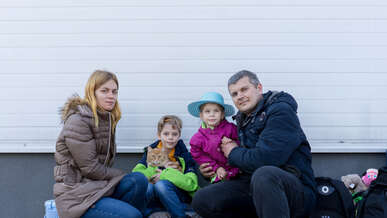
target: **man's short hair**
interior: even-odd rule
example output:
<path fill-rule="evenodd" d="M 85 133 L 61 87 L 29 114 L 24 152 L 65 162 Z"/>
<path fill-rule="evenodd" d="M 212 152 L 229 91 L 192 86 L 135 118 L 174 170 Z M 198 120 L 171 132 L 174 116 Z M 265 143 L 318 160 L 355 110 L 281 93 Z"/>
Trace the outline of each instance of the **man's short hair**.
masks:
<path fill-rule="evenodd" d="M 239 80 L 246 76 L 249 78 L 249 82 L 255 86 L 255 87 L 259 85 L 260 83 L 260 82 L 256 74 L 250 71 L 246 70 L 241 70 L 230 77 L 228 81 L 228 86 L 233 85 L 231 84 L 236 84 Z"/>

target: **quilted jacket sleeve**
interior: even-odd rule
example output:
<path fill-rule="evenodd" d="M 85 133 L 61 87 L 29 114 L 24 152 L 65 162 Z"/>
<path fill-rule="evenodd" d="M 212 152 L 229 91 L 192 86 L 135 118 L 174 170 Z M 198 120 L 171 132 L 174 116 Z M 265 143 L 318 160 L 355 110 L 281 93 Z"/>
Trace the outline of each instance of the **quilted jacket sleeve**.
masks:
<path fill-rule="evenodd" d="M 139 163 L 133 168 L 132 172 L 139 172 L 143 174 L 149 179 L 154 175 L 157 174 L 156 167 L 148 166 L 148 167 L 141 163 Z"/>
<path fill-rule="evenodd" d="M 174 184 L 175 186 L 188 192 L 192 192 L 197 190 L 199 188 L 198 184 L 198 180 L 196 174 L 192 172 L 185 173 L 185 174 L 176 169 L 171 168 L 167 168 L 162 171 L 160 175 L 160 180 L 167 180 Z"/>
<path fill-rule="evenodd" d="M 122 175 L 124 172 L 118 169 L 108 167 L 99 162 L 95 139 L 88 124 L 77 114 L 73 114 L 68 118 L 63 127 L 64 135 L 65 142 L 75 162 L 79 168 L 83 176 L 90 179 L 97 180 L 108 180 L 116 176 Z"/>
<path fill-rule="evenodd" d="M 196 162 L 196 163 L 200 165 L 204 163 L 209 163 L 209 164 L 215 172 L 219 168 L 219 164 L 217 164 L 217 162 L 210 157 L 210 155 L 203 151 L 203 143 L 204 143 L 196 134 L 191 138 L 190 143 L 191 148 L 190 151 L 192 157 Z"/>

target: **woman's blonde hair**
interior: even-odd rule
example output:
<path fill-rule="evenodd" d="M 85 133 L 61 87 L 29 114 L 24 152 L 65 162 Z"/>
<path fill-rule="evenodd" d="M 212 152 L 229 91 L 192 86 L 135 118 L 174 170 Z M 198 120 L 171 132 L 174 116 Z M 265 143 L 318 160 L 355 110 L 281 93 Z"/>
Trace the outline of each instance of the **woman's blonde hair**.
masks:
<path fill-rule="evenodd" d="M 97 70 L 93 72 L 89 78 L 85 88 L 85 99 L 91 108 L 93 113 L 96 127 L 98 127 L 99 121 L 98 117 L 97 110 L 98 109 L 103 111 L 103 109 L 99 107 L 98 106 L 97 101 L 95 95 L 95 90 L 96 90 L 105 83 L 109 81 L 109 80 L 113 80 L 116 84 L 118 90 L 119 86 L 118 80 L 116 76 L 116 75 L 110 72 L 101 70 Z M 119 105 L 118 100 L 117 100 L 114 107 L 111 112 L 112 124 L 112 131 L 114 134 L 115 128 L 116 126 L 121 117 L 121 111 Z"/>

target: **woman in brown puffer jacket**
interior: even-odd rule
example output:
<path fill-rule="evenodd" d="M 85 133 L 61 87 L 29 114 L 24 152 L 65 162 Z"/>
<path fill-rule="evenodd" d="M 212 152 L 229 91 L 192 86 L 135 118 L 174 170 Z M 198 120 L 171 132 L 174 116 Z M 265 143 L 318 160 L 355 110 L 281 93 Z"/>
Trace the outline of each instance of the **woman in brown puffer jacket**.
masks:
<path fill-rule="evenodd" d="M 115 133 L 115 128 L 121 116 L 119 105 L 117 101 L 118 87 L 118 81 L 116 76 L 111 72 L 97 70 L 90 77 L 86 86 L 84 100 L 77 96 L 70 98 L 62 109 L 62 121 L 64 125 L 56 144 L 54 176 L 56 182 L 54 186 L 54 196 L 60 218 L 119 217 L 142 217 L 142 213 L 145 208 L 145 194 L 148 182 L 145 176 L 140 173 L 133 173 L 125 175 L 123 171 L 111 167 L 116 154 Z"/>

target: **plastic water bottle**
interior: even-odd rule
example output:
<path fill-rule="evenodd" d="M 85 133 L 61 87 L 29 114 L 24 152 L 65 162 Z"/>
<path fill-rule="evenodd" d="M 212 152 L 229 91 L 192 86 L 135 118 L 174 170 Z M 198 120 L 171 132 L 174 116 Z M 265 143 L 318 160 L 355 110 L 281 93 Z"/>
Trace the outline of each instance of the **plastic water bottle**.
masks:
<path fill-rule="evenodd" d="M 54 200 L 48 200 L 46 201 L 45 202 L 45 214 L 44 218 L 59 218 L 58 214 L 57 213 L 55 202 Z"/>

